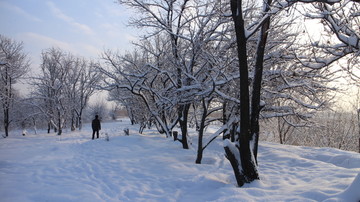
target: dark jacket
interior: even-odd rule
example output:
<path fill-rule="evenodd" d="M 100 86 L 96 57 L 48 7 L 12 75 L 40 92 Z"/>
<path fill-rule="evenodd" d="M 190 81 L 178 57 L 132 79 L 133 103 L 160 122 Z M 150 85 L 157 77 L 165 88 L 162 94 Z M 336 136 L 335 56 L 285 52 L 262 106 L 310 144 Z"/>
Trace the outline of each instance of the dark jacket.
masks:
<path fill-rule="evenodd" d="M 95 118 L 92 122 L 92 129 L 96 131 L 97 130 L 101 130 L 101 126 L 100 121 L 98 118 Z"/>

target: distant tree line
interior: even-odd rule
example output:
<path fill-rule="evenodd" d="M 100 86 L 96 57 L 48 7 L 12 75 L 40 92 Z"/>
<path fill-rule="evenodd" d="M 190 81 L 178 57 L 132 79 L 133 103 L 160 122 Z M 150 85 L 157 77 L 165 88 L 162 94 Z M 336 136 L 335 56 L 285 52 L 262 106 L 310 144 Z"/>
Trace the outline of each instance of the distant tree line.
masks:
<path fill-rule="evenodd" d="M 24 80 L 30 64 L 28 56 L 23 52 L 23 44 L 10 39 L 4 36 L 0 35 L 0 60 L 1 84 L 0 88 L 1 108 L 3 112 L 2 120 L 6 138 L 9 134 L 9 127 L 11 123 L 25 129 L 31 125 L 36 129 L 36 126 L 43 122 L 47 123 L 48 133 L 52 128 L 60 136 L 65 125 L 74 130 L 77 128 L 81 129 L 82 125 L 82 118 L 90 97 L 95 92 L 97 83 L 101 81 L 101 74 L 95 70 L 95 63 L 80 57 L 77 57 L 58 48 L 52 48 L 42 51 L 42 62 L 40 66 L 41 72 L 37 75 L 26 76 L 32 88 L 26 97 L 22 96 L 14 89 L 14 85 L 21 79 Z"/>

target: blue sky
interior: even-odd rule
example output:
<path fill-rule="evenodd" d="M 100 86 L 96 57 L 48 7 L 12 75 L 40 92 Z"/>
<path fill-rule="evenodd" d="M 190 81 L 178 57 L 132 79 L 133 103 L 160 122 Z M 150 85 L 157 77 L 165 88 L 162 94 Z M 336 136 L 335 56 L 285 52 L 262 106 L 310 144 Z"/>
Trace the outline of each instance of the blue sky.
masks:
<path fill-rule="evenodd" d="M 118 50 L 121 52 L 131 49 L 131 41 L 136 40 L 136 29 L 127 26 L 128 20 L 131 13 L 113 0 L 45 0 L 0 0 L 0 34 L 4 35 L 15 40 L 24 42 L 24 50 L 29 56 L 32 62 L 32 70 L 36 71 L 41 61 L 41 51 L 53 47 L 57 47 L 83 57 L 97 59 L 102 51 L 106 49 Z"/>

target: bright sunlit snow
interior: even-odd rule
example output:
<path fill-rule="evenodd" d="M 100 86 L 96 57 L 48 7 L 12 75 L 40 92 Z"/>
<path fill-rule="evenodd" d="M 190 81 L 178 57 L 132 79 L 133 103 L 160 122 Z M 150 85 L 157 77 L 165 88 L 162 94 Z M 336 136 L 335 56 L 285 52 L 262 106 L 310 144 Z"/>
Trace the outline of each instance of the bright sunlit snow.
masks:
<path fill-rule="evenodd" d="M 190 150 L 184 150 L 179 142 L 175 142 L 151 130 L 146 130 L 141 136 L 137 131 L 137 126 L 131 126 L 128 120 L 116 122 L 102 123 L 101 139 L 91 140 L 91 133 L 89 124 L 81 131 L 71 132 L 66 130 L 61 137 L 43 132 L 36 135 L 29 129 L 25 137 L 21 136 L 21 131 L 17 133 L 13 132 L 6 138 L 0 140 L 0 202 L 33 201 L 185 201 L 321 201 L 325 200 L 334 201 L 360 201 L 360 154 L 356 153 L 327 148 L 318 148 L 287 146 L 273 143 L 261 142 L 259 150 L 259 168 L 261 180 L 248 184 L 241 188 L 236 187 L 236 183 L 230 163 L 224 158 L 223 143 L 221 137 L 213 143 L 204 151 L 203 164 L 195 164 L 196 152 L 196 132 L 191 133 L 193 143 Z M 124 128 L 130 128 L 130 136 L 124 136 Z M 109 135 L 110 141 L 105 140 L 105 131 Z M 215 126 L 212 131 L 217 131 Z"/>

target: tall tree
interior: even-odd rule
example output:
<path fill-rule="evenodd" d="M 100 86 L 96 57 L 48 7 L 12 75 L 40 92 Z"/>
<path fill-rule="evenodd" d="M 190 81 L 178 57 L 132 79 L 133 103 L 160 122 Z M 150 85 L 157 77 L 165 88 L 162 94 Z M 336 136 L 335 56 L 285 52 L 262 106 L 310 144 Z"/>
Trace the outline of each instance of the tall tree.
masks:
<path fill-rule="evenodd" d="M 23 51 L 23 43 L 14 41 L 0 34 L 0 101 L 2 105 L 3 113 L 3 121 L 5 133 L 5 137 L 8 137 L 9 133 L 9 127 L 12 120 L 10 116 L 11 107 L 14 101 L 14 85 L 18 80 L 20 78 L 25 75 L 28 70 L 30 64 L 26 54 Z"/>
<path fill-rule="evenodd" d="M 66 83 L 65 82 L 69 75 L 72 63 L 73 63 L 71 55 L 68 55 L 61 50 L 56 48 L 52 48 L 42 52 L 42 59 L 43 61 L 41 65 L 42 75 L 37 79 L 38 81 L 37 85 L 40 99 L 44 99 L 45 105 L 42 111 L 49 117 L 49 124 L 48 133 L 50 130 L 50 126 L 53 126 L 58 135 L 62 135 L 62 130 L 65 124 L 67 115 L 69 113 L 70 109 L 68 97 L 65 94 Z"/>
<path fill-rule="evenodd" d="M 230 0 L 232 16 L 233 18 L 236 36 L 239 67 L 240 79 L 240 128 L 238 142 L 234 146 L 228 141 L 224 148 L 225 150 L 226 156 L 232 165 L 237 182 L 239 186 L 260 178 L 257 169 L 254 154 L 250 147 L 250 141 L 252 137 L 250 121 L 250 98 L 248 82 L 249 81 L 247 47 L 247 40 L 245 24 L 243 17 L 242 2 L 241 0 Z M 239 158 L 236 156 L 240 154 Z"/>
<path fill-rule="evenodd" d="M 262 16 L 258 18 L 253 22 L 248 22 L 248 28 L 245 23 L 244 14 L 247 13 L 243 10 L 244 2 L 241 0 L 230 0 L 231 9 L 235 30 L 237 44 L 240 79 L 240 123 L 238 142 L 234 145 L 228 141 L 225 147 L 226 155 L 232 165 L 237 182 L 239 186 L 260 178 L 257 171 L 257 148 L 259 132 L 259 115 L 262 105 L 260 97 L 262 86 L 262 77 L 264 60 L 265 48 L 272 15 L 279 13 L 282 9 L 294 6 L 296 2 L 304 2 L 302 1 L 273 1 L 269 0 L 263 3 L 262 9 L 260 12 Z M 318 69 L 326 67 L 344 55 L 340 57 L 335 58 L 321 59 L 319 56 L 315 57 L 315 62 L 305 57 L 299 57 L 300 59 L 307 60 L 307 62 L 302 61 L 302 64 L 307 64 L 309 68 Z M 252 68 L 248 62 L 248 53 L 247 44 L 249 37 L 258 32 L 258 37 L 256 50 L 253 54 L 255 55 L 255 63 Z M 250 68 L 253 69 L 253 80 L 251 83 L 251 93 L 249 89 L 249 74 Z M 330 1 L 324 0 L 323 2 L 329 4 L 333 4 L 339 1 Z M 306 3 L 316 2 L 314 1 L 303 1 Z"/>

